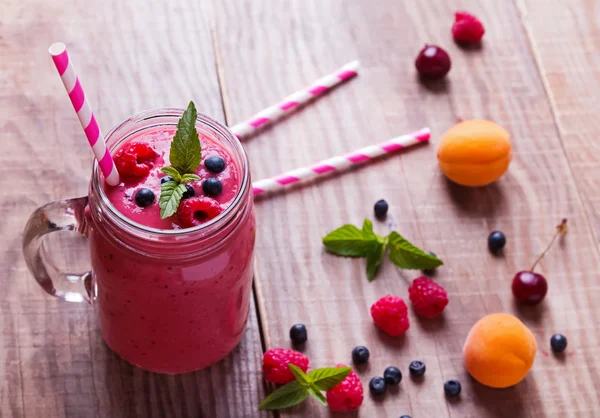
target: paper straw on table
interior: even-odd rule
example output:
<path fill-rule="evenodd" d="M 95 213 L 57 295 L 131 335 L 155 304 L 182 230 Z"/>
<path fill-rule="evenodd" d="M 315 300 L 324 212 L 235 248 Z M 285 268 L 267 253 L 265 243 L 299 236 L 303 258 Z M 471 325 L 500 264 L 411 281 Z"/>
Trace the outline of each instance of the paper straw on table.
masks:
<path fill-rule="evenodd" d="M 430 139 L 430 131 L 428 127 L 414 133 L 394 138 L 376 145 L 368 146 L 342 156 L 338 156 L 327 159 L 310 166 L 299 168 L 268 179 L 260 180 L 253 183 L 253 192 L 255 196 L 268 192 L 276 191 L 284 188 L 290 185 L 310 180 L 314 178 L 333 171 L 338 171 L 357 164 L 366 163 L 380 156 L 398 151 L 408 147 L 419 143 L 426 142 Z"/>
<path fill-rule="evenodd" d="M 231 129 L 236 136 L 241 137 L 246 136 L 254 132 L 260 127 L 272 122 L 301 105 L 322 94 L 343 81 L 357 75 L 360 63 L 356 60 L 345 65 L 333 73 L 321 78 L 308 87 L 294 93 L 282 100 L 279 104 L 271 106 L 259 112 L 246 121 L 231 127 Z"/>
<path fill-rule="evenodd" d="M 50 46 L 49 51 L 78 117 L 85 134 L 108 184 L 114 186 L 119 184 L 119 174 L 108 149 L 106 145 L 104 137 L 101 132 L 76 73 L 74 66 L 67 53 L 66 46 L 62 43 L 58 42 Z"/>

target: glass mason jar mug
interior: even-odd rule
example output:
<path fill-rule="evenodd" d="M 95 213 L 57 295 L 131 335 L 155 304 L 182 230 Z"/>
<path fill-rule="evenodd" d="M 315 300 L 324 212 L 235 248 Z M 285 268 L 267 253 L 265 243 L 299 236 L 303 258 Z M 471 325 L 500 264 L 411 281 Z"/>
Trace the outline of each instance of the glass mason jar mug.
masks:
<path fill-rule="evenodd" d="M 148 227 L 128 219 L 113 206 L 104 192 L 103 181 L 97 161 L 94 165 L 88 196 L 46 204 L 35 211 L 26 224 L 23 235 L 23 250 L 28 267 L 44 290 L 50 294 L 68 301 L 79 302 L 86 301 L 93 305 L 97 313 L 103 338 L 109 347 L 130 363 L 151 371 L 163 373 L 182 373 L 201 369 L 223 358 L 239 343 L 248 318 L 253 270 L 255 224 L 249 167 L 246 155 L 237 138 L 223 125 L 206 116 L 198 115 L 196 126 L 201 136 L 211 138 L 230 153 L 239 170 L 241 183 L 236 196 L 229 207 L 218 217 L 202 225 L 190 229 L 165 230 Z M 78 231 L 88 238 L 92 269 L 82 275 L 67 274 L 57 268 L 43 245 L 43 237 L 53 231 Z M 134 116 L 112 129 L 105 138 L 109 149 L 115 149 L 121 143 L 148 130 L 162 127 L 174 129 L 183 111 L 178 109 L 155 109 Z"/>

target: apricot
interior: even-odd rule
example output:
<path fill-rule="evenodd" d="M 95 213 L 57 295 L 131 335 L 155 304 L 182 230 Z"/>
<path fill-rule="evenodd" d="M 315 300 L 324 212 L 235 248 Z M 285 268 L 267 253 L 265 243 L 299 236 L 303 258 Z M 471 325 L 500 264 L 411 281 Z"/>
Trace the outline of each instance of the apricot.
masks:
<path fill-rule="evenodd" d="M 487 185 L 499 179 L 507 170 L 512 157 L 512 150 L 509 133 L 497 124 L 486 120 L 471 120 L 458 123 L 447 131 L 443 136 L 438 148 L 437 154 L 439 165 L 442 171 L 451 181 L 464 186 L 478 187 Z"/>
<path fill-rule="evenodd" d="M 484 385 L 495 388 L 505 388 L 519 383 L 526 375 L 533 364 L 536 351 L 536 342 L 532 333 L 519 319 L 512 315 L 503 313 L 496 313 L 485 316 L 473 326 L 468 335 L 463 350 L 464 361 L 467 369 L 473 378 Z"/>

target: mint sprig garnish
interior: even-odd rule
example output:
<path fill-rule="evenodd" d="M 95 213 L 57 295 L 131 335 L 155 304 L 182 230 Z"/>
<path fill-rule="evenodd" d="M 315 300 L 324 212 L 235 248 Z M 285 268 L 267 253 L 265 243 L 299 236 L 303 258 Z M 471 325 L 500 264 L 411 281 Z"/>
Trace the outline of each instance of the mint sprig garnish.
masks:
<path fill-rule="evenodd" d="M 390 260 L 397 266 L 404 269 L 417 269 L 421 270 L 430 269 L 443 265 L 442 261 L 418 248 L 405 239 L 397 231 L 392 231 L 388 236 L 384 237 L 374 233 L 372 222 L 366 218 L 361 230 L 355 226 L 347 224 L 327 234 L 323 239 L 323 243 L 328 250 L 337 255 L 349 257 L 366 257 L 366 274 L 369 281 L 374 279 L 388 249 Z"/>
<path fill-rule="evenodd" d="M 176 213 L 186 188 L 184 184 L 200 180 L 200 177 L 193 173 L 199 166 L 201 159 L 201 147 L 198 133 L 196 127 L 197 111 L 193 102 L 190 102 L 177 124 L 177 130 L 171 144 L 169 156 L 171 166 L 164 167 L 160 170 L 174 180 L 161 184 L 161 192 L 159 200 L 159 205 L 161 210 L 160 214 L 162 219 L 168 218 Z"/>
<path fill-rule="evenodd" d="M 273 392 L 264 399 L 259 406 L 259 409 L 267 410 L 282 409 L 296 405 L 304 401 L 309 395 L 324 405 L 328 405 L 326 399 L 322 392 L 331 389 L 343 381 L 352 370 L 348 367 L 322 368 L 314 370 L 307 374 L 293 364 L 288 364 L 288 367 L 296 379 Z"/>

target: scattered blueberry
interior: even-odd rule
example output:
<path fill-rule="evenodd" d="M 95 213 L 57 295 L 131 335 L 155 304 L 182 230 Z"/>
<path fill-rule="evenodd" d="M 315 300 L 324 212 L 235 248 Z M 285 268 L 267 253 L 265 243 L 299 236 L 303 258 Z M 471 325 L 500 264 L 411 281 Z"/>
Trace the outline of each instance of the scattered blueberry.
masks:
<path fill-rule="evenodd" d="M 209 196 L 215 196 L 219 195 L 222 191 L 222 184 L 218 179 L 214 178 L 207 178 L 202 184 L 202 188 L 205 194 Z"/>
<path fill-rule="evenodd" d="M 407 415 L 404 415 L 399 418 L 411 418 L 411 417 Z"/>
<path fill-rule="evenodd" d="M 381 220 L 385 219 L 388 211 L 389 207 L 388 203 L 384 200 L 382 199 L 378 201 L 377 201 L 374 206 L 375 217 L 380 220 Z"/>
<path fill-rule="evenodd" d="M 488 246 L 491 252 L 497 252 L 503 249 L 506 243 L 506 238 L 505 236 L 502 232 L 498 231 L 494 231 L 489 235 L 488 240 Z"/>
<path fill-rule="evenodd" d="M 356 346 L 352 351 L 352 358 L 354 363 L 357 364 L 364 364 L 368 362 L 370 356 L 370 352 L 369 351 L 366 347 L 362 346 Z"/>
<path fill-rule="evenodd" d="M 189 184 L 185 184 L 186 190 L 187 191 L 183 193 L 182 198 L 183 199 L 187 199 L 195 196 L 195 192 L 194 188 L 190 185 Z"/>
<path fill-rule="evenodd" d="M 412 361 L 409 367 L 410 374 L 415 377 L 419 377 L 424 375 L 426 368 L 425 364 L 421 361 Z"/>
<path fill-rule="evenodd" d="M 297 344 L 301 344 L 307 341 L 307 330 L 304 324 L 296 324 L 291 327 L 291 328 L 289 332 L 290 337 L 293 343 Z"/>
<path fill-rule="evenodd" d="M 555 334 L 551 337 L 550 342 L 552 350 L 553 351 L 557 353 L 561 353 L 564 352 L 567 347 L 567 340 L 565 336 L 561 334 Z"/>
<path fill-rule="evenodd" d="M 155 194 L 150 189 L 146 188 L 141 188 L 136 192 L 135 196 L 135 200 L 138 206 L 143 207 L 149 206 L 150 205 L 154 202 L 155 198 Z"/>
<path fill-rule="evenodd" d="M 402 379 L 402 373 L 397 367 L 391 366 L 387 368 L 386 368 L 384 372 L 384 379 L 386 384 L 389 385 L 396 385 L 400 383 Z"/>
<path fill-rule="evenodd" d="M 444 383 L 444 391 L 447 397 L 456 397 L 460 395 L 462 388 L 460 382 L 456 380 L 449 380 Z"/>
<path fill-rule="evenodd" d="M 370 380 L 369 384 L 369 388 L 372 395 L 382 395 L 386 390 L 386 384 L 385 380 L 381 377 L 374 377 Z"/>
<path fill-rule="evenodd" d="M 220 157 L 216 156 L 212 156 L 212 157 L 207 158 L 204 163 L 207 170 L 213 173 L 218 173 L 222 172 L 225 168 L 225 161 Z"/>
<path fill-rule="evenodd" d="M 427 269 L 423 270 L 423 273 L 426 275 L 434 275 L 436 269 L 434 268 L 432 269 Z M 426 253 L 432 256 L 437 258 L 437 255 L 434 253 L 430 251 L 427 251 Z"/>
<path fill-rule="evenodd" d="M 165 176 L 160 179 L 160 183 L 163 184 L 170 181 L 174 181 L 174 179 L 170 176 Z"/>

